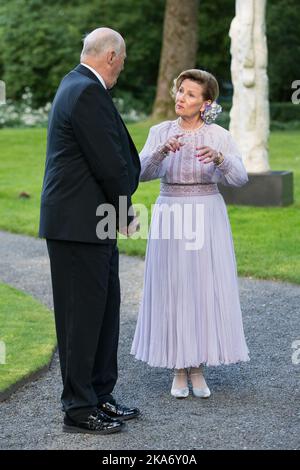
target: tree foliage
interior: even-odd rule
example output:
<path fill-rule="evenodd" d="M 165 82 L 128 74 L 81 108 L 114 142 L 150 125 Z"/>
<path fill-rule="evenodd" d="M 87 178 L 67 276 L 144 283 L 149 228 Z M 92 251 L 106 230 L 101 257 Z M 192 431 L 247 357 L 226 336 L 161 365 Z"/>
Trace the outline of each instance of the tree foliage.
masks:
<path fill-rule="evenodd" d="M 0 77 L 6 81 L 8 98 L 19 98 L 27 85 L 32 89 L 36 105 L 41 105 L 53 98 L 56 89 L 62 77 L 78 63 L 84 34 L 99 26 L 108 26 L 118 30 L 124 35 L 127 45 L 127 59 L 125 69 L 121 75 L 115 93 L 140 101 L 146 110 L 150 111 L 155 96 L 162 41 L 165 0 L 75 0 L 0 0 Z M 300 0 L 273 0 L 268 2 L 267 25 L 269 52 L 270 97 L 275 101 L 290 100 L 290 82 L 300 78 L 298 26 L 300 14 Z M 235 0 L 200 0 L 199 13 L 199 39 L 197 61 L 196 67 L 207 69 L 216 75 L 220 82 L 230 80 L 230 59 L 228 30 L 234 13 Z"/>
<path fill-rule="evenodd" d="M 213 1 L 200 0 L 199 24 L 199 42 L 197 62 L 198 67 L 206 70 L 216 75 L 220 83 L 231 80 L 230 63 L 231 59 L 230 52 L 230 45 L 229 30 L 231 22 L 235 14 L 235 0 L 221 0 Z"/>
<path fill-rule="evenodd" d="M 124 71 L 120 76 L 118 88 L 134 94 L 136 98 L 148 101 L 153 98 L 158 70 L 164 8 L 164 0 L 156 0 L 154 5 L 150 0 L 91 0 L 87 2 L 80 0 L 11 0 L 4 10 L 0 27 L 0 47 L 5 78 L 9 98 L 19 98 L 27 85 L 33 90 L 36 104 L 43 104 L 52 99 L 56 89 L 62 77 L 78 64 L 84 35 L 98 26 L 107 26 L 118 30 L 126 38 L 128 60 Z M 5 24 L 1 36 L 1 23 Z"/>
<path fill-rule="evenodd" d="M 33 90 L 37 105 L 52 99 L 54 91 L 61 78 L 62 71 L 66 71 L 78 61 L 78 53 L 81 35 L 74 21 L 75 12 L 68 3 L 63 7 L 63 2 L 58 1 L 46 2 L 39 0 L 14 0 L 7 4 L 5 19 L 5 26 L 2 38 L 3 45 L 2 54 L 4 65 L 4 78 L 7 84 L 7 92 L 9 97 L 18 98 L 24 91 L 25 87 L 29 87 Z"/>
<path fill-rule="evenodd" d="M 274 0 L 268 2 L 267 15 L 267 27 L 268 39 L 269 59 L 268 70 L 270 85 L 270 99 L 273 101 L 290 101 L 292 92 L 291 85 L 293 81 L 300 78 L 300 36 L 299 32 L 300 4 L 299 0 Z"/>

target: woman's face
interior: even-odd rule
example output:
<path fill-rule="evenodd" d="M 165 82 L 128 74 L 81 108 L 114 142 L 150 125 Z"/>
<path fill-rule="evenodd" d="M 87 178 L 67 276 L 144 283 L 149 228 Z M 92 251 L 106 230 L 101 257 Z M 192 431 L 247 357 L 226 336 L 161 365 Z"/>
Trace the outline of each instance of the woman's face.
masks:
<path fill-rule="evenodd" d="M 201 112 L 205 110 L 205 105 L 211 103 L 211 100 L 203 100 L 203 86 L 196 82 L 192 80 L 188 79 L 184 79 L 179 88 L 176 94 L 175 103 L 175 111 L 178 116 L 183 117 L 191 118 L 197 116 Z"/>

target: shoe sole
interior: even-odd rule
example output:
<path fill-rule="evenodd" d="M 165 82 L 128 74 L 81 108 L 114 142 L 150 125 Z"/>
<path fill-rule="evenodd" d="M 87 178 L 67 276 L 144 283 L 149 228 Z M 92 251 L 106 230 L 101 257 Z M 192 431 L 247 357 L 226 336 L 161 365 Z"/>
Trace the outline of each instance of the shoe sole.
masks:
<path fill-rule="evenodd" d="M 173 395 L 171 392 L 171 396 L 178 399 L 184 399 L 188 398 L 189 394 L 181 396 Z"/>
<path fill-rule="evenodd" d="M 206 399 L 210 397 L 211 396 L 211 392 L 209 395 L 198 395 L 193 392 L 193 396 L 197 398 L 201 398 Z"/>
<path fill-rule="evenodd" d="M 140 414 L 135 415 L 126 417 L 118 417 L 114 418 L 116 419 L 123 422 L 123 421 L 127 421 L 131 419 L 138 418 L 142 415 Z"/>
<path fill-rule="evenodd" d="M 172 392 L 173 390 L 172 388 L 171 390 L 171 395 L 175 398 L 180 399 L 184 399 L 188 397 L 190 392 L 188 389 L 185 393 L 186 394 L 178 395 L 177 396 L 176 392 L 174 393 Z"/>
<path fill-rule="evenodd" d="M 99 435 L 105 435 L 123 431 L 125 427 L 125 422 L 122 426 L 115 428 L 107 429 L 109 430 L 95 431 L 86 429 L 75 426 L 63 425 L 63 432 L 68 433 L 79 433 Z"/>
<path fill-rule="evenodd" d="M 137 415 L 125 416 L 126 417 L 120 416 L 112 416 L 110 415 L 106 412 L 102 410 L 100 410 L 104 413 L 110 418 L 113 419 L 115 419 L 122 422 L 124 421 L 128 421 L 128 420 L 141 417 L 142 413 L 136 414 Z"/>

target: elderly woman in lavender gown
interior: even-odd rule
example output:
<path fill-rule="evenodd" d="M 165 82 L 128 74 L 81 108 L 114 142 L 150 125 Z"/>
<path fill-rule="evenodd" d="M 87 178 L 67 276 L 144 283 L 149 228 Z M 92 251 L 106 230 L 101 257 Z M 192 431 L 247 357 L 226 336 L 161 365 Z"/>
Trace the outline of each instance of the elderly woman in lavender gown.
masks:
<path fill-rule="evenodd" d="M 148 240 L 145 265 L 144 286 L 137 324 L 131 351 L 136 358 L 146 362 L 151 366 L 174 369 L 174 377 L 170 394 L 178 398 L 186 398 L 189 393 L 188 381 L 190 378 L 194 396 L 205 398 L 211 395 L 203 374 L 203 364 L 210 366 L 248 361 L 248 349 L 245 341 L 239 297 L 236 264 L 231 230 L 224 200 L 218 190 L 217 182 L 225 185 L 242 186 L 249 180 L 239 152 L 229 132 L 213 122 L 220 109 L 216 102 L 220 90 L 215 77 L 206 71 L 193 69 L 182 72 L 174 81 L 175 109 L 178 119 L 164 122 L 151 128 L 145 145 L 140 155 L 142 168 L 141 182 L 161 178 L 160 194 L 154 206 Z"/>

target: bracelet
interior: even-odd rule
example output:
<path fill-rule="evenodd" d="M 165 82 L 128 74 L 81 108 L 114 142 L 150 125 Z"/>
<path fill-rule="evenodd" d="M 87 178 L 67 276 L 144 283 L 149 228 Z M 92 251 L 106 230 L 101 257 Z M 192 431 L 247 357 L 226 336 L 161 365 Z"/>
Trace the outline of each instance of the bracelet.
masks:
<path fill-rule="evenodd" d="M 156 152 L 160 154 L 161 156 L 166 157 L 169 153 L 169 151 L 167 150 L 162 150 L 164 149 L 164 145 L 162 144 L 158 146 Z"/>
<path fill-rule="evenodd" d="M 220 152 L 218 152 L 216 157 L 213 161 L 213 163 L 217 166 L 218 166 L 224 161 L 224 157 L 222 153 Z"/>

